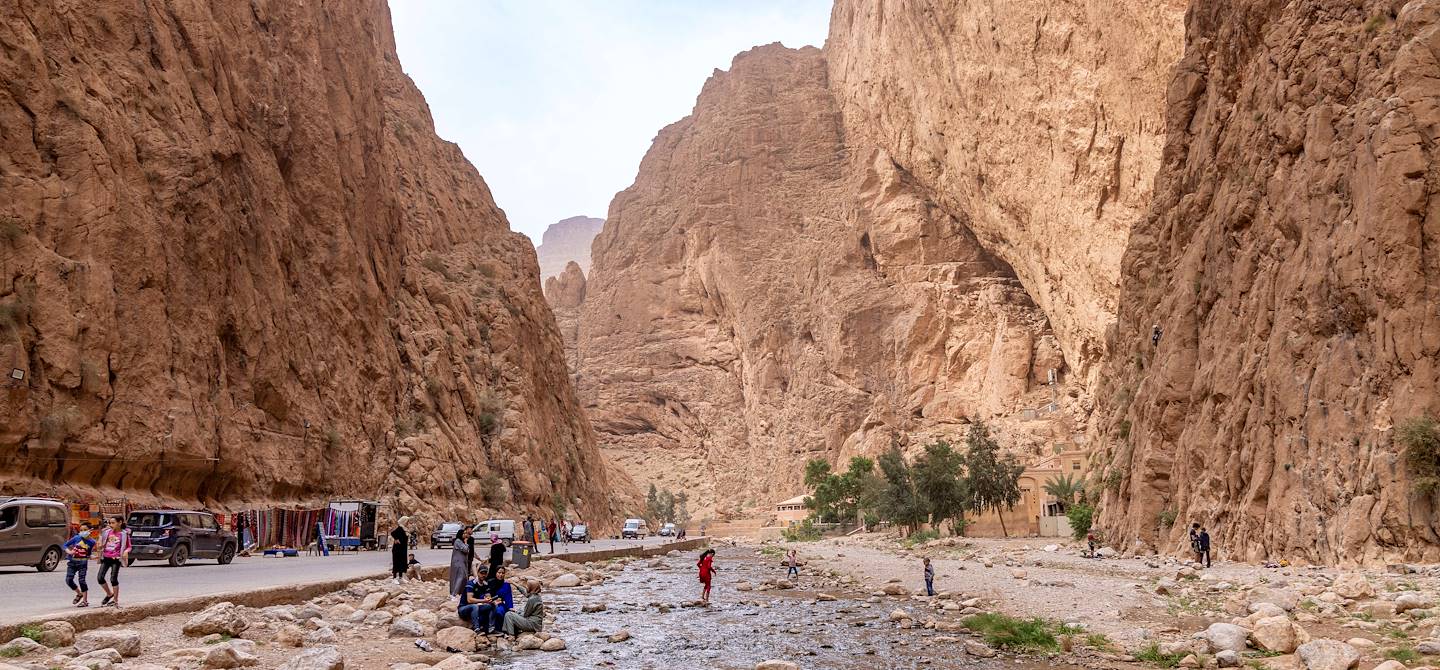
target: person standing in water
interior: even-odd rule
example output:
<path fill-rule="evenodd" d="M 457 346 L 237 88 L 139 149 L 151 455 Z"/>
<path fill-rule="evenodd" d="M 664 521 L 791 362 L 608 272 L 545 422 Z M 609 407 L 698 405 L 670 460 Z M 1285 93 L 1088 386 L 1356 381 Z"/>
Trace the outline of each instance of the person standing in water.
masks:
<path fill-rule="evenodd" d="M 392 542 L 392 565 L 391 569 L 392 577 L 395 583 L 401 583 L 408 568 L 409 536 L 407 528 L 410 520 L 410 516 L 401 516 L 396 526 L 391 532 Z"/>
<path fill-rule="evenodd" d="M 701 602 L 707 605 L 709 604 L 713 575 L 716 569 L 713 563 L 713 558 L 716 552 L 712 549 L 706 549 L 702 554 L 697 564 L 699 580 L 703 585 Z"/>
<path fill-rule="evenodd" d="M 785 562 L 787 566 L 787 578 L 798 578 L 799 574 L 798 569 L 798 558 L 796 550 L 790 549 L 786 557 Z"/>

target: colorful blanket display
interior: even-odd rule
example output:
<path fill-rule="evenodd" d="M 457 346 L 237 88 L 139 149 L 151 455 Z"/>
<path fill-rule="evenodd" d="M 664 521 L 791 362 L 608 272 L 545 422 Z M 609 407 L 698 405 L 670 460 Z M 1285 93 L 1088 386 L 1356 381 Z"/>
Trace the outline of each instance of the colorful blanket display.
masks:
<path fill-rule="evenodd" d="M 254 543 L 260 548 L 275 547 L 304 547 L 314 540 L 316 522 L 324 516 L 326 510 L 302 510 L 270 509 L 268 510 L 253 510 L 240 513 L 246 520 Z M 229 526 L 234 528 L 233 518 Z"/>

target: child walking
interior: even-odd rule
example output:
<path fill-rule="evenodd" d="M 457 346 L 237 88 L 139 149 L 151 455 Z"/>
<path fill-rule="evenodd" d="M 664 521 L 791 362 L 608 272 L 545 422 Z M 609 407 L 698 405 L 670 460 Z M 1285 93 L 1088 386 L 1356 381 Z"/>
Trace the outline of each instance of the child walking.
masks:
<path fill-rule="evenodd" d="M 933 587 L 934 573 L 934 569 L 930 559 L 928 557 L 923 559 L 924 573 L 924 579 L 926 587 L 927 595 L 932 597 L 936 594 Z"/>
<path fill-rule="evenodd" d="M 706 549 L 702 554 L 697 564 L 699 580 L 703 586 L 701 602 L 707 605 L 709 604 L 711 589 L 711 584 L 715 568 L 713 564 L 713 558 L 716 552 L 712 549 Z"/>
<path fill-rule="evenodd" d="M 93 527 L 87 520 L 79 523 L 79 532 L 71 538 L 62 546 L 67 556 L 67 565 L 65 583 L 75 594 L 72 604 L 79 608 L 89 607 L 87 582 L 88 562 L 97 543 L 91 536 Z"/>
<path fill-rule="evenodd" d="M 788 567 L 787 574 L 787 578 L 793 577 L 798 579 L 798 558 L 796 550 L 790 549 L 786 557 L 786 564 Z"/>
<path fill-rule="evenodd" d="M 130 531 L 125 526 L 124 520 L 118 516 L 112 516 L 108 521 L 108 525 L 101 534 L 99 541 L 101 553 L 101 566 L 96 580 L 107 594 L 101 606 L 119 607 L 120 592 L 118 578 L 121 566 L 129 562 L 131 548 Z M 108 586 L 106 582 L 107 572 L 109 576 Z"/>

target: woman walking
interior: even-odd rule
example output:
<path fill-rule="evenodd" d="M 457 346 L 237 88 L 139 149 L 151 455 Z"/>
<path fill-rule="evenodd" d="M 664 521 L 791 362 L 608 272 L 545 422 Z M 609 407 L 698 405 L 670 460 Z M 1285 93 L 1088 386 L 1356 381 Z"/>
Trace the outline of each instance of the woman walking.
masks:
<path fill-rule="evenodd" d="M 410 516 L 401 516 L 391 533 L 392 541 L 392 577 L 396 584 L 401 583 L 406 572 L 407 568 L 410 536 L 407 529 L 410 521 Z"/>
<path fill-rule="evenodd" d="M 708 605 L 710 600 L 712 578 L 716 569 L 713 564 L 713 558 L 716 552 L 712 549 L 706 549 L 702 554 L 697 564 L 699 580 L 703 585 L 701 602 Z"/>
<path fill-rule="evenodd" d="M 101 566 L 96 580 L 107 594 L 101 606 L 119 607 L 120 591 L 118 583 L 118 574 L 122 565 L 128 563 L 131 549 L 130 531 L 125 526 L 124 520 L 118 516 L 111 516 L 99 540 L 101 551 Z M 108 585 L 106 582 L 107 572 L 109 576 Z"/>
<path fill-rule="evenodd" d="M 450 595 L 454 596 L 458 595 L 464 590 L 466 581 L 471 573 L 472 554 L 473 550 L 472 530 L 468 527 L 462 527 L 461 531 L 452 544 L 452 553 L 449 566 L 448 578 Z"/>

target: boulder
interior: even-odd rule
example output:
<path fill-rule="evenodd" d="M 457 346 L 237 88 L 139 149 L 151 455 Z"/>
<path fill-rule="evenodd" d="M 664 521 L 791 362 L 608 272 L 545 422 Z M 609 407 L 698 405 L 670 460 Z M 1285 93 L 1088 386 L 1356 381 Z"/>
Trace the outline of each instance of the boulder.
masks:
<path fill-rule="evenodd" d="M 1209 653 L 1217 653 L 1223 650 L 1231 650 L 1238 653 L 1246 650 L 1249 631 L 1237 625 L 1225 623 L 1214 623 L 1207 628 L 1203 635 L 1208 645 Z"/>
<path fill-rule="evenodd" d="M 344 670 L 344 660 L 340 652 L 334 646 L 321 646 L 299 652 L 279 667 L 278 670 Z"/>
<path fill-rule="evenodd" d="M 1415 645 L 1415 651 L 1421 654 L 1431 656 L 1436 655 L 1440 655 L 1440 640 L 1429 639 L 1421 641 Z"/>
<path fill-rule="evenodd" d="M 836 596 L 832 594 L 822 592 L 816 595 L 816 600 L 819 602 L 832 602 L 837 600 Z"/>
<path fill-rule="evenodd" d="M 204 666 L 208 668 L 219 668 L 223 669 L 243 667 L 258 664 L 258 658 L 253 654 L 242 651 L 227 643 L 210 646 L 203 661 Z"/>
<path fill-rule="evenodd" d="M 1103 558 L 1112 558 L 1118 555 L 1118 551 L 1111 547 L 1102 547 L 1095 551 L 1096 555 Z"/>
<path fill-rule="evenodd" d="M 566 588 L 579 586 L 581 582 L 580 578 L 573 573 L 566 573 L 557 577 L 549 583 L 552 588 Z"/>
<path fill-rule="evenodd" d="M 539 650 L 544 641 L 533 634 L 526 633 L 519 636 L 515 643 L 516 648 L 522 650 Z"/>
<path fill-rule="evenodd" d="M 973 640 L 965 640 L 964 647 L 966 653 L 971 656 L 986 658 L 997 656 L 996 650 L 981 642 Z"/>
<path fill-rule="evenodd" d="M 275 636 L 275 640 L 276 644 L 286 647 L 302 647 L 305 643 L 305 631 L 300 626 L 293 624 L 287 624 L 279 629 Z"/>
<path fill-rule="evenodd" d="M 453 654 L 433 666 L 419 666 L 416 670 L 483 670 L 487 667 L 483 662 L 473 661 L 462 654 Z"/>
<path fill-rule="evenodd" d="M 1266 602 L 1256 602 L 1249 605 L 1248 610 L 1257 620 L 1259 619 L 1280 616 L 1286 616 L 1286 611 L 1280 607 L 1272 603 Z"/>
<path fill-rule="evenodd" d="M 112 648 L 104 648 L 79 655 L 71 663 L 84 666 L 96 661 L 102 661 L 108 663 L 118 664 L 124 662 L 120 652 Z"/>
<path fill-rule="evenodd" d="M 0 657 L 11 658 L 28 655 L 49 649 L 43 644 L 27 637 L 18 637 L 0 646 Z"/>
<path fill-rule="evenodd" d="M 1433 601 L 1429 598 L 1420 593 L 1412 591 L 1408 591 L 1398 595 L 1395 599 L 1394 604 L 1394 609 L 1396 613 L 1402 613 L 1414 609 L 1425 609 L 1433 606 Z"/>
<path fill-rule="evenodd" d="M 593 613 L 606 611 L 606 604 L 602 602 L 597 603 L 589 603 L 582 605 L 581 610 L 582 613 Z"/>
<path fill-rule="evenodd" d="M 1332 585 L 1332 590 L 1338 595 L 1348 599 L 1357 600 L 1374 596 L 1374 590 L 1364 576 L 1358 573 L 1346 573 L 1337 577 Z"/>
<path fill-rule="evenodd" d="M 363 610 L 375 610 L 388 601 L 390 594 L 385 591 L 376 591 L 365 596 L 358 609 Z"/>
<path fill-rule="evenodd" d="M 612 643 L 618 643 L 626 641 L 630 639 L 631 635 L 629 631 L 623 629 L 612 634 L 607 637 L 607 642 Z"/>
<path fill-rule="evenodd" d="M 1224 668 L 1241 667 L 1241 658 L 1239 654 L 1233 650 L 1223 650 L 1215 655 L 1215 659 L 1218 667 Z"/>
<path fill-rule="evenodd" d="M 541 651 L 551 652 L 566 650 L 566 644 L 564 639 L 559 637 L 551 637 L 550 639 L 544 640 L 540 646 Z"/>
<path fill-rule="evenodd" d="M 1294 625 L 1284 615 L 1259 619 L 1255 622 L 1254 627 L 1251 631 L 1250 638 L 1256 648 L 1266 651 L 1287 654 L 1293 652 L 1300 643 L 1297 637 Z"/>
<path fill-rule="evenodd" d="M 1262 603 L 1271 603 L 1288 612 L 1294 610 L 1298 605 L 1300 597 L 1296 591 L 1285 588 L 1263 588 L 1252 592 L 1251 602 Z"/>
<path fill-rule="evenodd" d="M 887 583 L 882 590 L 885 595 L 890 596 L 905 596 L 909 595 L 909 590 L 901 584 L 895 583 Z"/>
<path fill-rule="evenodd" d="M 912 618 L 909 613 L 901 609 L 893 610 L 889 615 L 889 620 L 893 622 L 900 621 Z"/>
<path fill-rule="evenodd" d="M 340 603 L 332 607 L 325 612 L 324 618 L 334 621 L 340 621 L 347 620 L 351 615 L 355 613 L 355 608 L 348 604 Z"/>
<path fill-rule="evenodd" d="M 332 628 L 328 626 L 320 626 L 306 636 L 305 640 L 307 645 L 328 645 L 336 643 L 338 639 L 336 634 Z"/>
<path fill-rule="evenodd" d="M 451 626 L 436 632 L 435 638 L 437 645 L 443 649 L 452 649 L 459 652 L 467 653 L 476 651 L 476 637 L 473 631 L 469 628 L 461 626 Z"/>
<path fill-rule="evenodd" d="M 1201 668 L 1201 663 L 1198 657 L 1192 654 L 1184 657 L 1178 662 L 1177 667 L 1184 668 Z"/>
<path fill-rule="evenodd" d="M 212 634 L 219 634 L 232 636 L 238 636 L 251 625 L 239 607 L 229 602 L 221 602 L 206 608 L 189 619 L 184 625 L 182 629 L 185 635 L 196 637 Z"/>
<path fill-rule="evenodd" d="M 1026 579 L 1028 575 L 1027 571 L 1023 569 L 1016 568 L 1011 570 L 1011 574 L 1012 578 L 1020 580 Z"/>
<path fill-rule="evenodd" d="M 40 625 L 40 629 L 35 637 L 38 642 L 48 647 L 56 648 L 74 645 L 76 633 L 74 626 L 66 621 L 47 621 Z"/>
<path fill-rule="evenodd" d="M 408 637 L 415 638 L 424 637 L 426 632 L 423 626 L 416 620 L 408 616 L 404 616 L 393 621 L 390 626 L 388 633 L 389 637 Z"/>
<path fill-rule="evenodd" d="M 1345 643 L 1328 639 L 1318 639 L 1302 644 L 1297 648 L 1296 653 L 1306 670 L 1348 670 L 1356 666 L 1360 658 L 1360 652 L 1353 647 Z"/>
<path fill-rule="evenodd" d="M 753 670 L 801 670 L 797 664 L 787 661 L 773 660 L 767 660 L 756 664 Z"/>
<path fill-rule="evenodd" d="M 112 648 L 118 651 L 123 657 L 132 657 L 139 656 L 141 652 L 142 638 L 139 632 L 125 629 L 115 630 L 100 629 L 85 632 L 77 636 L 74 643 L 75 651 L 80 654 L 107 648 Z"/>
<path fill-rule="evenodd" d="M 1375 666 L 1372 670 L 1407 670 L 1407 666 L 1396 660 L 1387 660 Z"/>
<path fill-rule="evenodd" d="M 377 610 L 368 613 L 363 619 L 363 623 L 369 625 L 384 625 L 388 624 L 392 621 L 393 617 L 389 612 L 381 610 Z"/>

